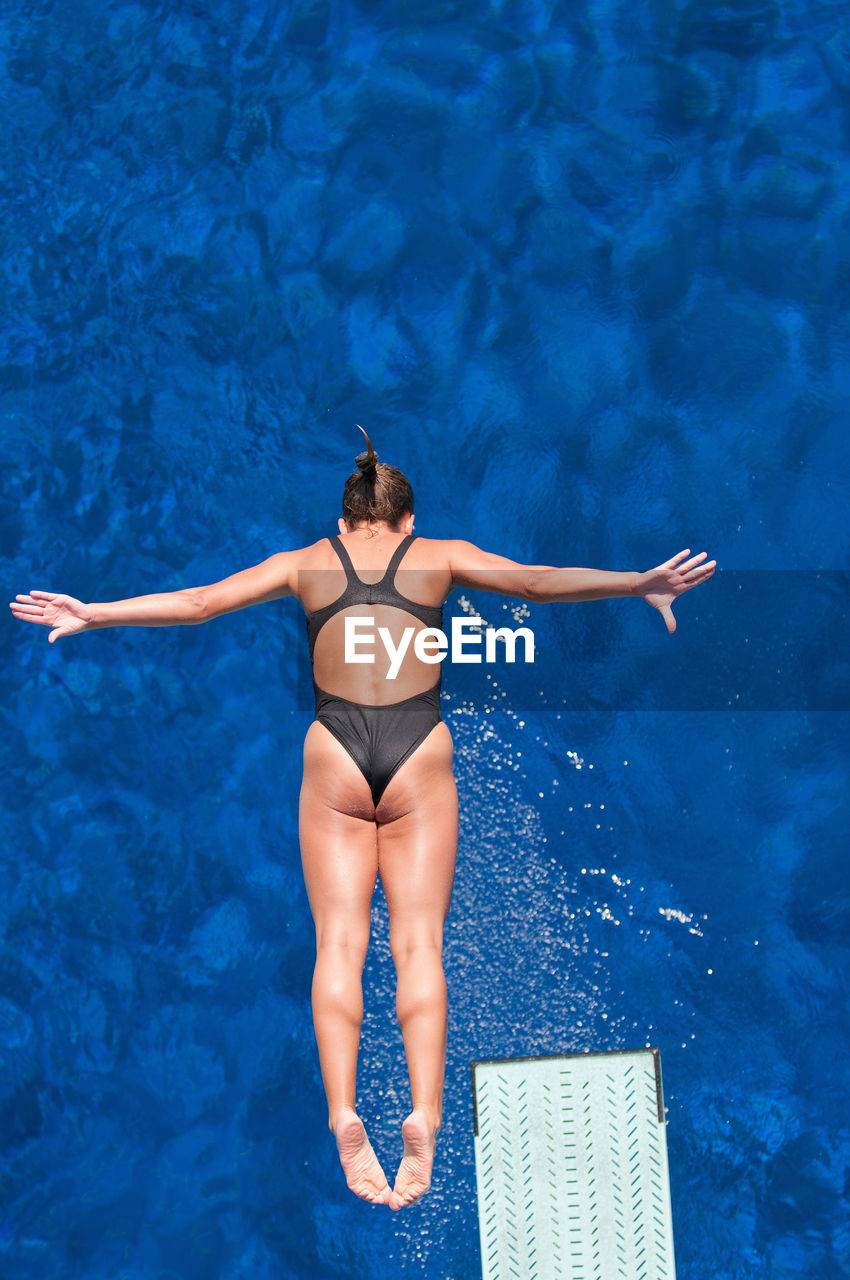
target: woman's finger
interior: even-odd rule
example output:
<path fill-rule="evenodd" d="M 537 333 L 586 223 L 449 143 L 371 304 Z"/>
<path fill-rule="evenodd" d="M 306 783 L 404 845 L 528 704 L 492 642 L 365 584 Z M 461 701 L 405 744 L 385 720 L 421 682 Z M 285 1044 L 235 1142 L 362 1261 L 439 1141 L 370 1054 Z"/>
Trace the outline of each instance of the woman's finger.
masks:
<path fill-rule="evenodd" d="M 34 598 L 38 598 L 49 601 L 57 598 L 57 593 L 54 593 L 36 589 L 31 589 L 30 596 Z"/>
<path fill-rule="evenodd" d="M 679 565 L 679 570 L 681 573 L 685 573 L 706 559 L 707 553 L 703 552 L 692 557 L 684 563 Z"/>
<path fill-rule="evenodd" d="M 716 566 L 716 561 L 711 561 L 694 570 L 689 571 L 685 576 L 689 586 L 694 585 L 706 579 L 712 575 Z"/>
<path fill-rule="evenodd" d="M 690 554 L 690 549 L 684 549 L 667 561 L 656 567 L 662 569 L 676 567 L 682 559 Z"/>
<path fill-rule="evenodd" d="M 48 625 L 52 625 L 41 615 L 32 615 L 13 611 L 13 616 L 17 618 L 17 620 L 30 622 L 35 624 Z"/>
<path fill-rule="evenodd" d="M 43 621 L 43 610 L 30 607 L 15 605 L 11 605 L 10 608 L 13 615 L 20 620 L 35 621 Z"/>

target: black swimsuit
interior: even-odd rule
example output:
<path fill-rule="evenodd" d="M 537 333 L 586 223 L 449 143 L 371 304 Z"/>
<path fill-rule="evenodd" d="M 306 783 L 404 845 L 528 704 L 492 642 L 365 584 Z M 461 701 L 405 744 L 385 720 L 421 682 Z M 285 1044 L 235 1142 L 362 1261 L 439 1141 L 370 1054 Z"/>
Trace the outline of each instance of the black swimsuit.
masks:
<path fill-rule="evenodd" d="M 391 778 L 440 721 L 440 679 L 429 689 L 399 702 L 383 705 L 361 704 L 324 692 L 313 679 L 316 702 L 316 720 L 325 726 L 350 754 L 370 787 L 373 801 L 376 807 Z M 382 578 L 374 584 L 368 584 L 358 577 L 341 541 L 336 535 L 329 539 L 345 570 L 347 583 L 344 593 L 329 604 L 306 615 L 311 664 L 318 634 L 326 622 L 337 613 L 352 606 L 370 604 L 396 607 L 420 619 L 427 627 L 441 629 L 442 606 L 429 606 L 407 599 L 395 588 L 395 574 L 415 535 L 405 536 L 395 551 Z"/>

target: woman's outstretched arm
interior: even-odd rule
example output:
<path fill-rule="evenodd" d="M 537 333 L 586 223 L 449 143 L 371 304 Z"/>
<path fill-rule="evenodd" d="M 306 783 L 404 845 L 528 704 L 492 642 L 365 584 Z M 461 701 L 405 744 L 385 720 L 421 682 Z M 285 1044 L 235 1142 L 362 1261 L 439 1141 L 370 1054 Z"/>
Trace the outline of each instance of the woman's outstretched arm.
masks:
<path fill-rule="evenodd" d="M 692 557 L 688 548 L 654 569 L 644 572 L 617 572 L 583 568 L 564 568 L 523 565 L 481 550 L 470 543 L 458 541 L 450 543 L 450 565 L 453 584 L 515 596 L 534 602 L 576 602 L 638 595 L 660 611 L 670 632 L 676 627 L 671 605 L 676 596 L 708 579 L 714 573 L 716 561 L 706 561 L 706 551 Z"/>
<path fill-rule="evenodd" d="M 38 590 L 19 596 L 9 604 L 13 615 L 21 620 L 51 627 L 49 642 L 78 632 L 113 626 L 164 626 L 200 623 L 232 611 L 295 593 L 301 552 L 277 553 L 260 564 L 239 572 L 214 584 L 164 593 L 158 593 L 109 602 L 87 604 L 67 595 Z"/>

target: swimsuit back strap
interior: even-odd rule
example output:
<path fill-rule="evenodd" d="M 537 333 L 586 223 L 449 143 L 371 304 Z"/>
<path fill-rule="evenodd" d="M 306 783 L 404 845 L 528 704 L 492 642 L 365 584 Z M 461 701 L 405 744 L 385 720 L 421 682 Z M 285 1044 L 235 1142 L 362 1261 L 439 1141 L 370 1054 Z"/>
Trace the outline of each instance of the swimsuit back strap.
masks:
<path fill-rule="evenodd" d="M 397 547 L 386 568 L 382 581 L 389 579 L 392 585 L 394 585 L 395 575 L 402 560 L 412 542 L 416 539 L 417 535 L 412 534 L 408 534 Z"/>
<path fill-rule="evenodd" d="M 331 535 L 328 540 L 335 551 L 345 571 L 348 582 L 356 584 L 361 581 L 357 576 L 352 562 L 340 538 L 336 535 Z"/>

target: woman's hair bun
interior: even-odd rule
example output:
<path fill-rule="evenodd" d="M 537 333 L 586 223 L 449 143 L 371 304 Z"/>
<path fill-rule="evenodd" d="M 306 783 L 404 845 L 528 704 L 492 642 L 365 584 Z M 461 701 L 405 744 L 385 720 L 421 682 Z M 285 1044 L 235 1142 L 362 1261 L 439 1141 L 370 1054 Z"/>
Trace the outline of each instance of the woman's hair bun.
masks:
<path fill-rule="evenodd" d="M 375 479 L 378 457 L 372 446 L 368 436 L 364 429 L 358 424 L 356 424 L 363 434 L 366 440 L 367 446 L 367 450 L 356 457 L 355 462 L 361 474 L 370 479 Z"/>
<path fill-rule="evenodd" d="M 385 523 L 395 529 L 402 517 L 414 512 L 414 497 L 409 481 L 398 469 L 386 463 L 378 463 L 378 457 L 364 429 L 357 424 L 365 438 L 367 449 L 356 457 L 356 469 L 347 479 L 343 493 L 342 514 L 350 530 L 365 524 Z"/>

